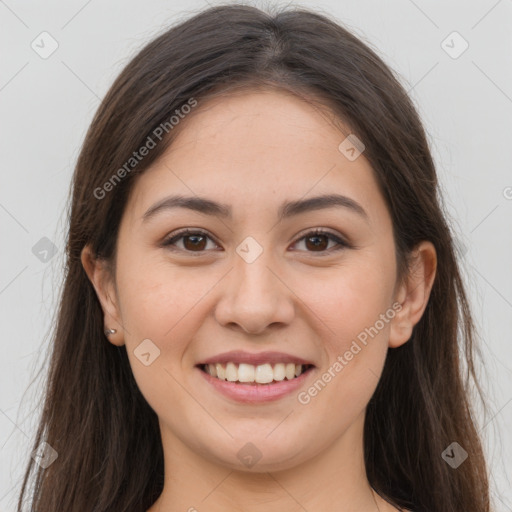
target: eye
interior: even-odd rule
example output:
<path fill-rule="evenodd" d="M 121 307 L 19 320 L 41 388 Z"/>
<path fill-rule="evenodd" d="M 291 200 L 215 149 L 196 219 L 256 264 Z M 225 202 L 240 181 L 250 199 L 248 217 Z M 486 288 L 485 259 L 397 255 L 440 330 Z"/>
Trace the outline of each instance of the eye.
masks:
<path fill-rule="evenodd" d="M 169 247 L 173 250 L 175 249 L 189 252 L 202 252 L 206 245 L 205 241 L 208 239 L 212 240 L 204 230 L 192 230 L 187 228 L 176 233 L 172 237 L 165 240 L 162 244 L 162 246 Z M 176 241 L 184 239 L 184 247 L 170 247 L 176 245 Z"/>
<path fill-rule="evenodd" d="M 207 240 L 212 240 L 216 246 L 218 244 L 209 236 L 207 232 L 198 229 L 194 230 L 187 228 L 173 234 L 162 243 L 162 247 L 168 247 L 172 250 L 201 253 L 206 248 Z M 348 243 L 332 233 L 322 229 L 316 229 L 309 232 L 298 240 L 295 245 L 304 240 L 307 247 L 314 250 L 306 252 L 331 252 L 350 247 Z M 337 245 L 328 249 L 329 241 L 334 241 Z M 177 242 L 183 240 L 183 247 L 177 246 Z"/>
<path fill-rule="evenodd" d="M 330 253 L 345 248 L 350 248 L 349 244 L 337 236 L 330 232 L 322 229 L 315 229 L 299 239 L 296 243 L 298 243 L 304 240 L 306 245 L 306 247 L 313 248 L 313 252 L 326 252 Z M 327 248 L 330 240 L 336 242 L 337 246 L 331 247 L 328 251 Z"/>

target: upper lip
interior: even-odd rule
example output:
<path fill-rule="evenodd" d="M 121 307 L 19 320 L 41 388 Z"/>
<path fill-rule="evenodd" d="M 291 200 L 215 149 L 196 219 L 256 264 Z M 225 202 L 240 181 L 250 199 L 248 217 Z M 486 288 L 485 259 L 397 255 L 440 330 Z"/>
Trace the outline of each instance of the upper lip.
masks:
<path fill-rule="evenodd" d="M 231 362 L 237 364 L 241 363 L 250 364 L 255 366 L 267 363 L 271 364 L 282 363 L 290 363 L 314 366 L 313 363 L 297 356 L 282 352 L 269 351 L 257 353 L 251 353 L 243 351 L 231 351 L 219 354 L 218 354 L 203 361 L 198 364 L 213 364 L 218 363 L 225 364 Z"/>

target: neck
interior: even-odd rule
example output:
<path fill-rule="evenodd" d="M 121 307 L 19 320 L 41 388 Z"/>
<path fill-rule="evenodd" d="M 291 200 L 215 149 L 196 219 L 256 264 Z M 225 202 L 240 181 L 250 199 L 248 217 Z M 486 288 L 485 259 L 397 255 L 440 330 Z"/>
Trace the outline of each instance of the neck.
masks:
<path fill-rule="evenodd" d="M 163 492 L 148 512 L 198 512 L 206 509 L 210 512 L 238 511 L 242 512 L 278 512 L 291 509 L 328 512 L 387 512 L 395 510 L 372 490 L 367 479 L 364 464 L 362 430 L 365 412 L 334 442 L 313 458 L 287 469 L 259 472 L 255 470 L 257 466 L 245 471 L 230 468 L 200 456 L 197 452 L 191 450 L 161 425 L 165 464 L 165 480 Z"/>

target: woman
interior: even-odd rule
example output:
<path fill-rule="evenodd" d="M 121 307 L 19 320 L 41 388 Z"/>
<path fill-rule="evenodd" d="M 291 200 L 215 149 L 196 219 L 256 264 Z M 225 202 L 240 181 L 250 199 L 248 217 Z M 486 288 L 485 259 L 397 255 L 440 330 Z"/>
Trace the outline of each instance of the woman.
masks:
<path fill-rule="evenodd" d="M 39 512 L 224 510 L 265 511 L 489 511 L 487 471 L 461 366 L 466 363 L 473 380 L 473 325 L 455 254 L 452 236 L 441 208 L 436 173 L 421 121 L 400 83 L 374 51 L 338 24 L 314 12 L 296 9 L 269 14 L 252 7 L 233 5 L 211 8 L 168 30 L 149 44 L 127 65 L 103 100 L 87 134 L 74 174 L 67 253 L 68 265 L 56 328 L 45 405 L 34 448 L 39 451 L 28 466 L 18 505 L 20 511 L 33 473 L 33 505 Z M 458 359 L 460 343 L 466 361 Z"/>

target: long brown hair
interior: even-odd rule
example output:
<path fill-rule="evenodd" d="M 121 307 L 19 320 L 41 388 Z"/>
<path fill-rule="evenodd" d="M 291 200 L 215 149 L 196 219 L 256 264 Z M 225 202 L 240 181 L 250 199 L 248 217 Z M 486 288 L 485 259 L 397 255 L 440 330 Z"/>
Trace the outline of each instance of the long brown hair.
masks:
<path fill-rule="evenodd" d="M 364 155 L 369 161 L 392 218 L 400 280 L 406 276 L 409 252 L 422 240 L 432 241 L 437 252 L 437 272 L 428 304 L 408 343 L 389 351 L 379 384 L 367 407 L 363 448 L 369 484 L 390 503 L 419 512 L 488 512 L 490 508 L 487 470 L 469 393 L 472 382 L 483 397 L 474 366 L 475 331 L 452 236 L 443 211 L 436 172 L 424 129 L 412 102 L 398 78 L 369 45 L 326 16 L 298 7 L 271 13 L 248 6 L 234 4 L 210 8 L 180 22 L 146 45 L 128 64 L 115 81 L 95 114 L 77 161 L 72 184 L 64 282 L 52 338 L 52 350 L 42 413 L 33 449 L 44 441 L 58 453 L 57 459 L 45 469 L 29 458 L 18 503 L 18 512 L 27 501 L 34 511 L 146 512 L 163 489 L 163 454 L 157 417 L 139 391 L 132 374 L 125 347 L 116 347 L 105 339 L 102 307 L 81 263 L 81 250 L 89 243 L 95 255 L 114 265 L 118 228 L 133 181 L 169 147 L 178 129 L 186 129 L 186 118 L 174 126 L 168 120 L 186 105 L 242 87 L 278 86 L 327 108 L 365 144 Z M 443 460 L 442 452 L 455 441 L 468 453 L 468 459 L 455 470 Z M 145 157 L 135 162 L 129 159 L 164 125 L 163 135 Z"/>

